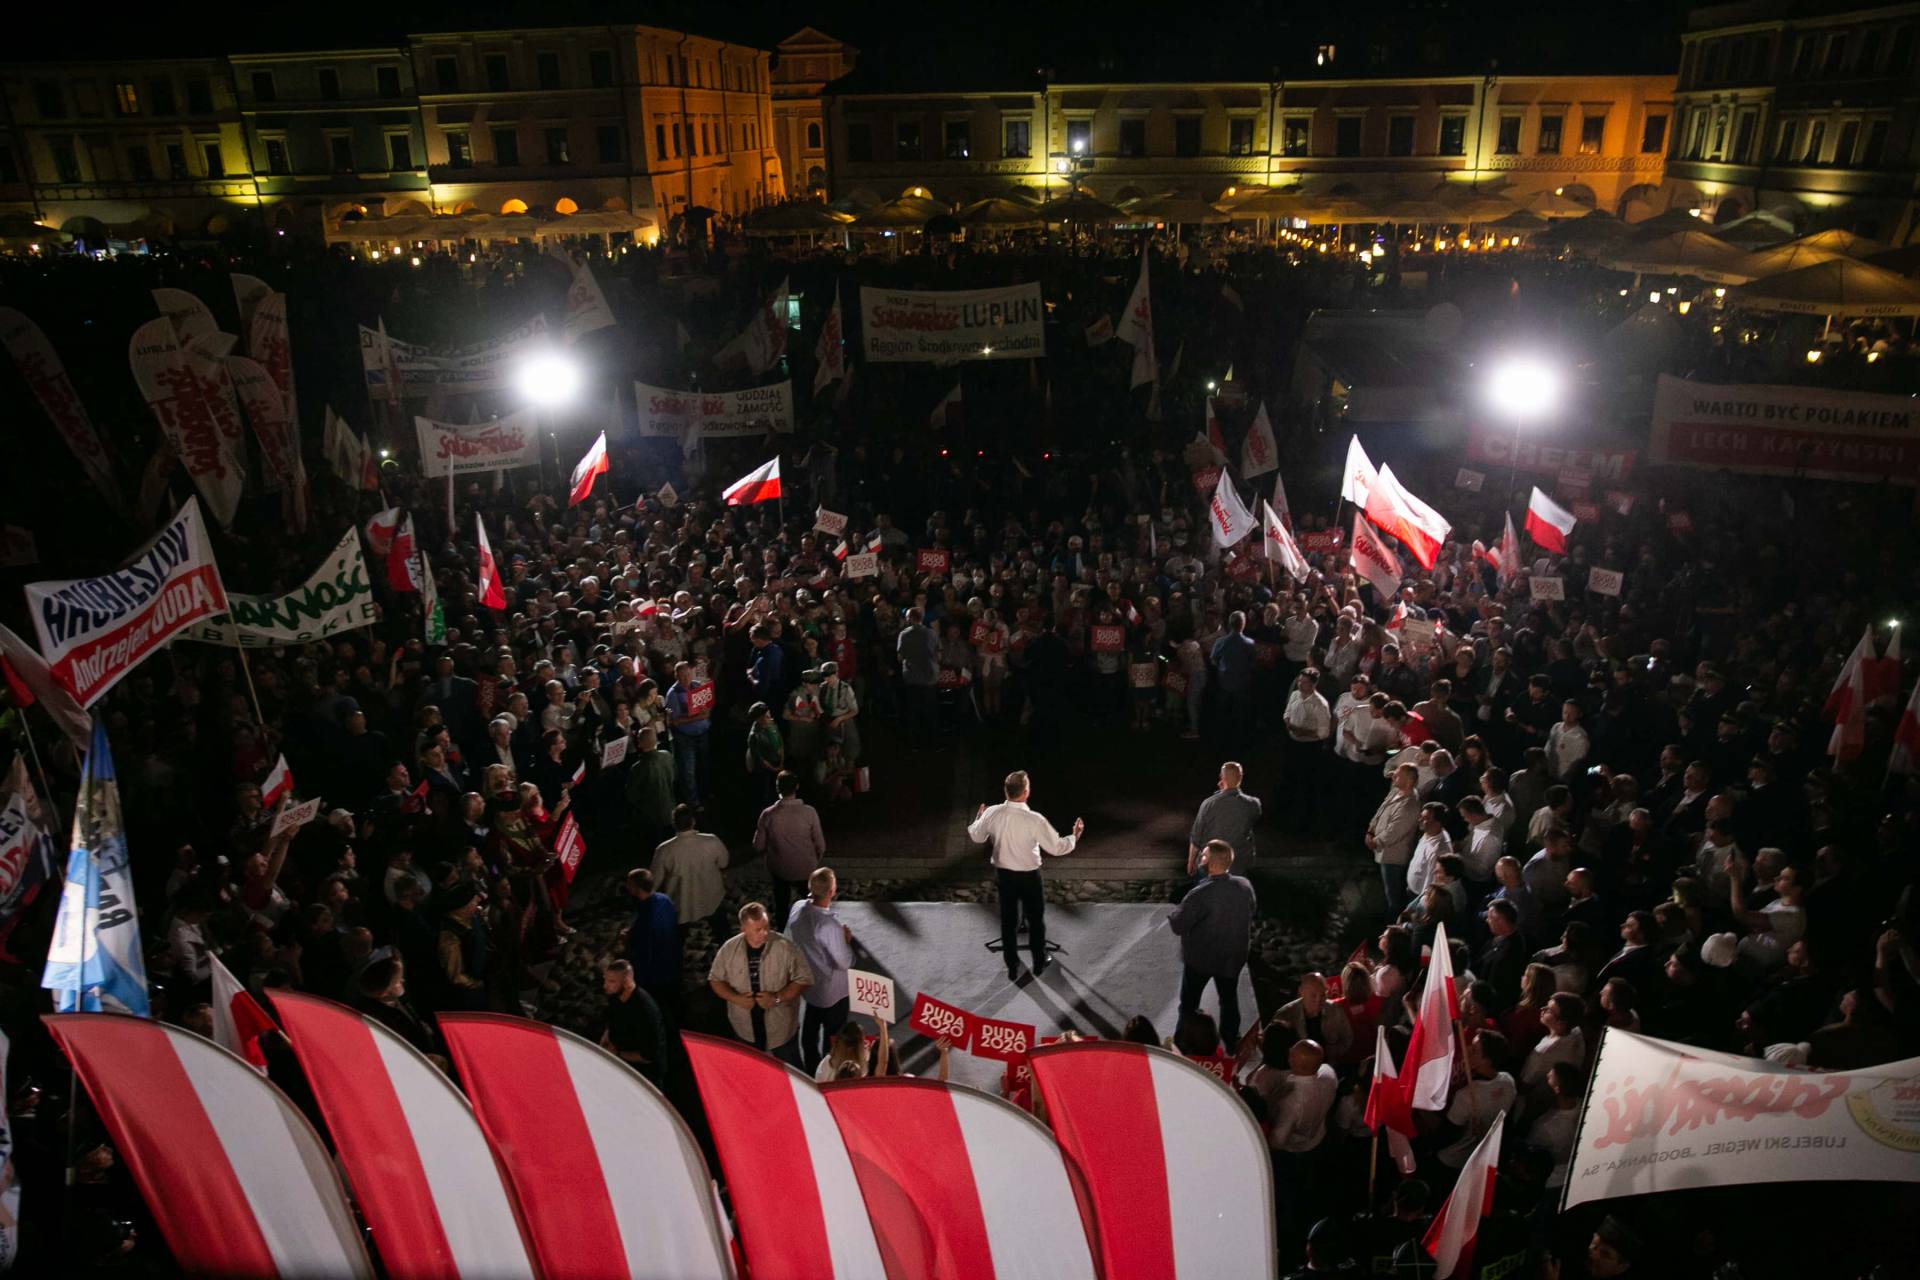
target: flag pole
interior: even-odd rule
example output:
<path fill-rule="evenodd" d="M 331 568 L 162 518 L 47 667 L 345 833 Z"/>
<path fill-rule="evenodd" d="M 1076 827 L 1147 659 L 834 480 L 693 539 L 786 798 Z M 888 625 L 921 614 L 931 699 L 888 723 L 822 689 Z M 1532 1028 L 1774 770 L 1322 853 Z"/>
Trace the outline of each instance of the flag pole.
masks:
<path fill-rule="evenodd" d="M 1473 1076 L 1468 1058 L 1462 1025 L 1457 1015 L 1453 1019 L 1456 1043 L 1459 1048 L 1460 1061 L 1465 1075 L 1465 1089 L 1469 1101 L 1471 1125 L 1478 1129 L 1478 1117 L 1477 1096 L 1472 1092 Z"/>
<path fill-rule="evenodd" d="M 1375 1206 L 1378 1154 L 1380 1139 L 1379 1129 L 1376 1125 L 1371 1136 L 1368 1182 L 1368 1193 L 1367 1202 L 1370 1213 Z"/>

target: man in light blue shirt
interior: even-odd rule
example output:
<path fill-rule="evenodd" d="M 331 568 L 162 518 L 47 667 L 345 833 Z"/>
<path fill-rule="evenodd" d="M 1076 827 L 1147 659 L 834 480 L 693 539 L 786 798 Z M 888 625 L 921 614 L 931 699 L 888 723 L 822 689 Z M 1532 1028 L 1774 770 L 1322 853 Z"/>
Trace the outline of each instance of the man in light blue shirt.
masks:
<path fill-rule="evenodd" d="M 854 960 L 850 930 L 841 923 L 832 906 L 837 894 L 837 877 L 829 867 L 814 869 L 807 881 L 809 897 L 794 904 L 787 920 L 786 935 L 799 947 L 815 979 L 802 993 L 805 1004 L 799 1050 L 805 1072 L 812 1074 L 849 1015 L 848 971 Z"/>

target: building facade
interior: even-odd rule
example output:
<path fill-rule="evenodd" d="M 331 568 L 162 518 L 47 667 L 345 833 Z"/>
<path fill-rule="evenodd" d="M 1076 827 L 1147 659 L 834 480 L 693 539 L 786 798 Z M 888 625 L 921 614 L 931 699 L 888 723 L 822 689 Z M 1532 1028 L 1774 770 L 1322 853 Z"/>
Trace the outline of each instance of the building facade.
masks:
<path fill-rule="evenodd" d="M 1105 200 L 1172 193 L 1216 201 L 1241 187 L 1306 185 L 1324 193 L 1423 192 L 1442 182 L 1467 182 L 1519 198 L 1555 189 L 1597 207 L 1641 217 L 1662 207 L 1659 187 L 1672 116 L 1673 78 L 1660 76 L 1500 77 L 1485 76 L 1180 84 L 1052 84 L 1019 90 L 926 94 L 826 92 L 833 195 L 890 198 L 909 185 L 925 185 L 944 201 L 1013 193 L 1041 198 L 1064 193 L 1071 180 Z"/>
<path fill-rule="evenodd" d="M 1863 7 L 1810 0 L 1744 0 L 1694 10 L 1684 34 L 1675 103 L 1679 126 L 1665 180 L 1672 201 L 1701 209 L 1720 222 L 1758 209 L 1786 219 L 1803 230 L 1835 225 L 1903 244 L 1914 229 L 1916 129 L 1920 127 L 1920 3 Z"/>
<path fill-rule="evenodd" d="M 631 28 L 637 75 L 633 125 L 652 204 L 664 225 L 690 208 L 701 207 L 735 216 L 786 197 L 786 180 L 779 155 L 773 146 L 769 52 L 658 28 Z"/>
<path fill-rule="evenodd" d="M 852 72 L 858 60 L 858 49 L 809 26 L 779 42 L 772 68 L 773 141 L 791 192 L 824 196 L 828 190 L 829 157 L 826 148 L 826 124 L 822 97 L 827 85 Z"/>

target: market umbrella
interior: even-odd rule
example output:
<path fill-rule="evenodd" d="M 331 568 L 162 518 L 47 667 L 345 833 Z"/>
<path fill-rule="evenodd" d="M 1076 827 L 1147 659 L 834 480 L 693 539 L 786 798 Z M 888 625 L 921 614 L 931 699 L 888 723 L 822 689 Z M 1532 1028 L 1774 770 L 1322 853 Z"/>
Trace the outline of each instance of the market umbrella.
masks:
<path fill-rule="evenodd" d="M 1790 222 L 1764 211 L 1756 211 L 1713 228 L 1712 232 L 1716 237 L 1742 248 L 1750 250 L 1771 246 L 1794 239 L 1794 228 Z"/>
<path fill-rule="evenodd" d="M 1485 225 L 1491 231 L 1513 234 L 1530 234 L 1546 230 L 1550 225 L 1546 218 L 1523 208 Z"/>
<path fill-rule="evenodd" d="M 1079 194 L 1072 194 L 1044 202 L 1038 209 L 1038 215 L 1049 223 L 1111 224 L 1126 221 L 1127 215 L 1116 207 L 1090 196 Z"/>
<path fill-rule="evenodd" d="M 1728 291 L 1728 304 L 1759 311 L 1828 316 L 1920 316 L 1920 284 L 1889 270 L 1843 256 L 1780 274 Z"/>
<path fill-rule="evenodd" d="M 840 212 L 823 205 L 809 202 L 790 202 L 764 207 L 748 217 L 744 226 L 747 236 L 770 237 L 824 234 L 838 231 L 854 220 L 853 215 Z"/>
<path fill-rule="evenodd" d="M 0 239 L 12 243 L 49 246 L 65 244 L 72 238 L 65 233 L 34 221 L 25 213 L 13 213 L 0 216 Z"/>
<path fill-rule="evenodd" d="M 928 220 L 922 229 L 926 234 L 952 237 L 961 234 L 964 229 L 962 223 L 951 213 L 940 213 Z"/>
<path fill-rule="evenodd" d="M 654 225 L 651 219 L 631 212 L 616 210 L 594 210 L 556 218 L 542 223 L 534 232 L 536 239 L 586 235 L 606 235 L 633 231 Z"/>
<path fill-rule="evenodd" d="M 1529 211 L 1543 218 L 1556 219 L 1579 218 L 1596 211 L 1592 206 L 1567 196 L 1561 190 L 1539 192 L 1523 201 L 1522 206 Z"/>
<path fill-rule="evenodd" d="M 926 206 L 928 202 L 911 199 L 902 199 L 888 202 L 862 214 L 849 225 L 851 230 L 867 233 L 879 233 L 921 230 L 931 218 L 940 212 L 937 208 L 929 210 Z"/>
<path fill-rule="evenodd" d="M 1036 211 L 1036 207 L 1005 198 L 993 197 L 970 204 L 959 216 L 959 221 L 968 228 L 1012 231 L 1026 229 L 1044 228 L 1044 221 Z"/>
<path fill-rule="evenodd" d="M 1563 219 L 1533 238 L 1535 244 L 1568 249 L 1594 249 L 1612 244 L 1625 236 L 1628 228 L 1610 214 L 1600 210 L 1594 210 L 1578 218 Z"/>
<path fill-rule="evenodd" d="M 1284 189 L 1268 189 L 1253 191 L 1222 202 L 1232 218 L 1243 220 L 1265 217 L 1294 217 L 1303 202 L 1297 187 Z"/>
<path fill-rule="evenodd" d="M 1627 229 L 1631 238 L 1639 242 L 1649 242 L 1675 233 L 1688 232 L 1711 233 L 1711 225 L 1694 216 L 1684 209 L 1671 209 L 1639 222 L 1628 224 Z"/>
<path fill-rule="evenodd" d="M 1144 197 L 1128 203 L 1125 211 L 1136 220 L 1191 225 L 1214 225 L 1229 221 L 1229 215 L 1198 198 L 1173 196 Z"/>
<path fill-rule="evenodd" d="M 1775 276 L 1789 271 L 1848 256 L 1835 250 L 1814 245 L 1804 240 L 1796 240 L 1766 248 L 1748 251 L 1754 267 L 1756 279 Z"/>
<path fill-rule="evenodd" d="M 1816 233 L 1802 238 L 1801 242 L 1810 246 L 1828 249 L 1853 259 L 1864 259 L 1874 254 L 1886 251 L 1892 246 L 1837 228 Z"/>
<path fill-rule="evenodd" d="M 1716 283 L 1742 284 L 1757 278 L 1759 273 L 1752 268 L 1750 255 L 1702 231 L 1679 231 L 1648 241 L 1632 241 L 1616 245 L 1599 256 L 1600 265 L 1609 269 L 1642 275 L 1689 276 Z"/>

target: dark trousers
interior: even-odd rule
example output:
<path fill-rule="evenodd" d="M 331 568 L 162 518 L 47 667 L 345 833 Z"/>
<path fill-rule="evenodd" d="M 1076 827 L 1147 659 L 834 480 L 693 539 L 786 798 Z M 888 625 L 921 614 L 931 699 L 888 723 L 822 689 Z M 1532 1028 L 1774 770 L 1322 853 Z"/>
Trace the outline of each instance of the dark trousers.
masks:
<path fill-rule="evenodd" d="M 1311 823 L 1314 819 L 1317 804 L 1324 800 L 1323 792 L 1329 755 L 1324 742 L 1303 742 L 1286 735 L 1281 740 L 1283 747 L 1283 771 L 1277 789 L 1282 800 L 1282 806 L 1290 815 L 1303 823 Z"/>
<path fill-rule="evenodd" d="M 920 742 L 930 741 L 937 736 L 937 691 L 934 686 L 902 683 L 901 688 L 903 719 L 907 730 Z"/>
<path fill-rule="evenodd" d="M 785 880 L 776 876 L 772 877 L 769 908 L 774 928 L 785 932 L 791 903 L 808 895 L 806 882 Z"/>
<path fill-rule="evenodd" d="M 1219 1003 L 1218 1028 L 1224 1050 L 1230 1057 L 1237 1052 L 1241 1023 L 1237 986 L 1244 965 L 1236 967 L 1231 976 L 1208 974 L 1189 967 L 1183 968 L 1180 994 L 1179 1011 L 1182 1016 L 1199 1010 L 1200 1001 L 1209 982 L 1214 985 Z"/>
<path fill-rule="evenodd" d="M 803 1069 L 810 1078 L 830 1049 L 832 1040 L 845 1024 L 849 1015 L 849 997 L 844 997 L 830 1006 L 806 1005 L 803 1011 L 803 1020 L 799 1040 Z"/>
<path fill-rule="evenodd" d="M 1017 924 L 1023 910 L 1027 925 L 1030 955 L 1037 969 L 1046 957 L 1045 902 L 1041 873 L 1037 871 L 1013 871 L 995 868 L 1002 927 L 1003 958 L 1011 970 L 1017 963 Z"/>

